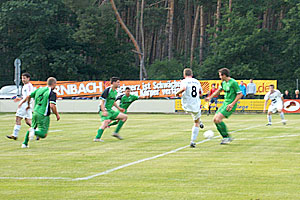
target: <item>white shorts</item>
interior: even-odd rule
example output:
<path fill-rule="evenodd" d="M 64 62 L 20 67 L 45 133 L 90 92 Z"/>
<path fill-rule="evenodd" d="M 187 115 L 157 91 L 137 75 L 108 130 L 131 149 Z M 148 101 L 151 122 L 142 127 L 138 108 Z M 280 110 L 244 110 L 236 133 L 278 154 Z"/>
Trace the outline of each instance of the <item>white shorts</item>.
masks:
<path fill-rule="evenodd" d="M 32 110 L 31 108 L 27 110 L 25 109 L 28 107 L 26 103 L 23 103 L 21 107 L 17 109 L 16 116 L 21 117 L 19 118 L 32 119 Z"/>
<path fill-rule="evenodd" d="M 275 104 L 271 104 L 268 109 L 268 112 L 276 113 L 278 110 L 282 110 L 283 109 L 283 105 L 282 102 L 278 102 Z"/>
<path fill-rule="evenodd" d="M 201 115 L 201 110 L 197 112 L 187 111 L 186 112 L 191 114 L 194 121 L 200 119 Z"/>

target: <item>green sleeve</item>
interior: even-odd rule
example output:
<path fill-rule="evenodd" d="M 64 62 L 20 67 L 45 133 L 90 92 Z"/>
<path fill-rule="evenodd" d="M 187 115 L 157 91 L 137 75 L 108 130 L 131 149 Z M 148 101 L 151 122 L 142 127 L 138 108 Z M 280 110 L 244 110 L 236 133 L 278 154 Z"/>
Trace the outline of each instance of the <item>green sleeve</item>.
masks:
<path fill-rule="evenodd" d="M 39 90 L 37 89 L 31 93 L 30 96 L 31 98 L 35 98 L 36 92 Z"/>
<path fill-rule="evenodd" d="M 134 95 L 134 100 L 138 100 L 139 98 L 139 97 Z"/>
<path fill-rule="evenodd" d="M 219 85 L 219 90 L 222 91 L 223 89 L 223 83 L 222 81 L 220 87 Z"/>
<path fill-rule="evenodd" d="M 237 93 L 241 93 L 240 87 L 239 86 L 237 82 L 235 81 L 234 80 L 233 87 L 235 92 Z"/>

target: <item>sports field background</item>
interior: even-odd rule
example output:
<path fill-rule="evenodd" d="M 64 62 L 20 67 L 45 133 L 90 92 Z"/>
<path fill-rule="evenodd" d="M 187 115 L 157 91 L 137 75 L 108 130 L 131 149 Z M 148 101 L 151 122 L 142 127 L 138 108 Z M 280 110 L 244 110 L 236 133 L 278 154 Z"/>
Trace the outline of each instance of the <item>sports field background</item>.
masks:
<path fill-rule="evenodd" d="M 120 141 L 112 137 L 113 127 L 104 132 L 104 143 L 96 143 L 92 142 L 100 123 L 99 116 L 95 114 L 61 114 L 61 121 L 56 122 L 53 115 L 51 119 L 50 132 L 45 140 L 29 142 L 30 149 L 20 149 L 27 127 L 23 124 L 18 141 L 6 140 L 5 135 L 11 134 L 15 118 L 13 114 L 0 114 L 0 178 L 0 199 L 169 199 L 296 199 L 300 199 L 300 140 L 299 115 L 286 115 L 289 124 L 283 126 L 278 115 L 273 116 L 273 126 L 266 127 L 266 116 L 261 114 L 241 115 L 234 115 L 226 122 L 230 131 L 240 130 L 233 134 L 235 140 L 229 145 L 219 145 L 220 138 L 216 138 L 197 145 L 196 149 L 186 148 L 168 155 L 136 164 L 99 176 L 86 180 L 73 180 L 82 177 L 86 177 L 136 161 L 165 153 L 189 145 L 192 122 L 190 115 L 136 114 L 130 114 L 128 121 L 120 133 L 126 140 Z M 205 130 L 212 129 L 218 135 L 212 121 L 212 116 L 202 116 L 205 126 Z M 204 140 L 201 129 L 197 141 Z M 68 178 L 66 180 L 50 180 L 54 177 Z M 33 179 L 15 180 L 10 177 L 21 178 L 28 177 Z M 51 177 L 40 181 L 34 177 Z"/>

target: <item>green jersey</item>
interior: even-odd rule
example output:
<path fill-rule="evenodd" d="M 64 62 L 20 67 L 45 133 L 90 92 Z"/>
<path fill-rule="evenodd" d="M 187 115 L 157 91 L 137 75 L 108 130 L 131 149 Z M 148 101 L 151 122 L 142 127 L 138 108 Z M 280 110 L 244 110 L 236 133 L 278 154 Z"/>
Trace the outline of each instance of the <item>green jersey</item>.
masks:
<path fill-rule="evenodd" d="M 105 89 L 100 98 L 100 99 L 105 100 L 105 107 L 107 111 L 113 110 L 112 109 L 114 102 L 115 104 L 116 98 L 118 93 L 117 90 L 114 90 L 110 87 L 109 87 Z"/>
<path fill-rule="evenodd" d="M 224 99 L 224 103 L 228 103 L 228 104 L 232 103 L 235 99 L 237 95 L 237 94 L 241 93 L 240 87 L 239 86 L 237 82 L 232 78 L 228 81 L 229 82 L 223 81 L 220 87 L 220 90 L 223 90 L 225 93 Z"/>
<path fill-rule="evenodd" d="M 55 104 L 56 104 L 56 94 L 51 88 L 47 87 L 41 87 L 43 88 L 39 88 L 30 94 L 31 98 L 33 98 L 35 99 L 34 112 L 45 116 L 49 116 L 51 112 L 50 111 L 50 103 Z"/>
<path fill-rule="evenodd" d="M 128 108 L 134 101 L 138 100 L 139 97 L 134 95 L 129 95 L 128 97 L 124 94 L 120 96 L 116 99 L 119 100 L 120 100 L 120 107 L 125 109 L 129 109 Z"/>

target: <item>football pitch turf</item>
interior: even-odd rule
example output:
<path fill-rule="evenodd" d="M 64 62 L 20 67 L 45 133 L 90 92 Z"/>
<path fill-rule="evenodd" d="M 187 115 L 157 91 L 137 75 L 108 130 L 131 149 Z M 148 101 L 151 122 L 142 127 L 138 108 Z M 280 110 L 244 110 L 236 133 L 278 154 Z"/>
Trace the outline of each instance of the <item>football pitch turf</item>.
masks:
<path fill-rule="evenodd" d="M 121 141 L 111 136 L 114 126 L 104 132 L 104 143 L 96 143 L 92 141 L 100 124 L 100 120 L 98 114 L 62 114 L 58 123 L 52 115 L 51 120 L 50 131 L 46 139 L 29 143 L 30 149 L 20 149 L 27 127 L 23 120 L 19 139 L 15 141 L 8 140 L 5 135 L 11 134 L 14 124 L 15 118 L 13 114 L 0 114 L 0 142 L 1 146 L 0 157 L 0 199 L 172 199 L 264 199 L 300 199 L 300 115 L 286 115 L 288 122 L 287 126 L 281 125 L 279 115 L 273 115 L 273 126 L 266 127 L 266 114 L 233 115 L 230 119 L 225 121 L 235 140 L 229 145 L 220 145 L 220 137 L 209 140 L 203 139 L 203 132 L 210 129 L 215 132 L 215 136 L 219 136 L 212 121 L 212 116 L 203 116 L 204 130 L 200 130 L 198 138 L 199 143 L 195 149 L 188 148 L 193 122 L 190 115 L 138 114 L 129 114 L 129 118 L 120 133 L 125 139 Z"/>

